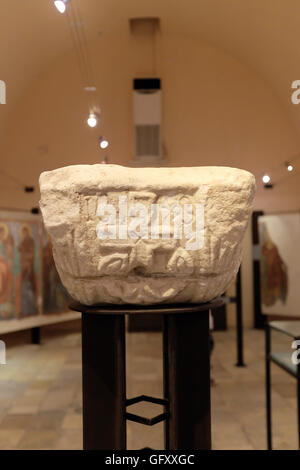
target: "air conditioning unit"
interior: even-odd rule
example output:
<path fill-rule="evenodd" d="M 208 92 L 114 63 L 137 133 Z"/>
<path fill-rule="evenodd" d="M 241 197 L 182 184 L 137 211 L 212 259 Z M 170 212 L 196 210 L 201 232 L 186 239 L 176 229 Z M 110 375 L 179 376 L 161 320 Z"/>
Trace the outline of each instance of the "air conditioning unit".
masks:
<path fill-rule="evenodd" d="M 139 78 L 134 80 L 133 101 L 134 120 L 135 140 L 135 154 L 133 162 L 133 166 L 160 166 L 162 162 L 161 125 L 162 118 L 161 114 L 162 106 L 161 80 L 157 78 Z"/>

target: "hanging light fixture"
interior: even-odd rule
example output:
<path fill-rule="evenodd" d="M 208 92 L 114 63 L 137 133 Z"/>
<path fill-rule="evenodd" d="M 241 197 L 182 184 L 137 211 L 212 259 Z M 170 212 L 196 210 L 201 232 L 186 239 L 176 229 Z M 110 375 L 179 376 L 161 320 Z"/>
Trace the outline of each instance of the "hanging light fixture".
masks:
<path fill-rule="evenodd" d="M 271 182 L 271 178 L 268 174 L 264 174 L 262 177 L 262 181 L 265 188 L 273 188 L 273 183 Z"/>
<path fill-rule="evenodd" d="M 97 99 L 97 89 L 95 85 L 95 78 L 93 73 L 93 69 L 90 58 L 90 54 L 87 42 L 85 29 L 79 5 L 80 2 L 68 0 L 52 0 L 57 10 L 62 14 L 66 13 L 67 22 L 71 32 L 71 37 L 78 61 L 79 70 L 81 75 L 82 83 L 84 91 L 88 93 L 92 97 L 89 101 L 90 111 L 86 121 L 87 125 L 91 128 L 95 128 L 99 122 L 99 117 L 100 111 L 95 103 Z"/>
<path fill-rule="evenodd" d="M 103 137 L 100 137 L 99 142 L 100 148 L 104 150 L 105 149 L 109 146 L 109 143 L 107 139 Z"/>
<path fill-rule="evenodd" d="M 269 184 L 271 180 L 270 176 L 268 174 L 264 174 L 262 178 L 263 183 L 265 184 Z"/>
<path fill-rule="evenodd" d="M 88 118 L 87 121 L 88 126 L 92 128 L 96 127 L 98 123 L 99 117 L 100 116 L 96 113 L 92 112 L 93 113 L 90 113 Z"/>
<path fill-rule="evenodd" d="M 54 3 L 54 4 L 57 9 L 61 14 L 65 13 L 66 9 L 66 5 L 68 1 L 69 0 L 55 0 Z"/>
<path fill-rule="evenodd" d="M 288 172 L 292 172 L 294 170 L 294 166 L 290 163 L 289 162 L 285 162 L 285 166 Z"/>

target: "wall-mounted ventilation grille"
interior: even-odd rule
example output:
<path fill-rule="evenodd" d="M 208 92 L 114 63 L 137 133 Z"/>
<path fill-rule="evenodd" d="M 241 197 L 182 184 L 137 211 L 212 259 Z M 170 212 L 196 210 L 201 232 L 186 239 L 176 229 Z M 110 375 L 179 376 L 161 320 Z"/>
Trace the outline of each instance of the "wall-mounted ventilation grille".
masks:
<path fill-rule="evenodd" d="M 133 98 L 134 104 L 135 145 L 135 153 L 134 164 L 139 165 L 159 165 L 161 161 L 161 100 L 160 79 L 134 79 L 134 94 Z"/>
<path fill-rule="evenodd" d="M 136 125 L 136 157 L 153 156 L 160 157 L 160 125 Z"/>

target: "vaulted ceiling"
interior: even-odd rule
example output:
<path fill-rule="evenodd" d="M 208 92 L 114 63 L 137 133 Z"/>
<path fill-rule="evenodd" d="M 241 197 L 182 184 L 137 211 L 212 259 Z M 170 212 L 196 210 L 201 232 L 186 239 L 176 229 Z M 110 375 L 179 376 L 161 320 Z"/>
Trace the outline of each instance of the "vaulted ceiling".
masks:
<path fill-rule="evenodd" d="M 291 83 L 300 77 L 300 0 L 207 0 L 118 0 L 72 0 L 80 5 L 88 40 L 92 41 L 100 36 L 129 33 L 128 18 L 151 16 L 159 17 L 161 21 L 161 31 L 163 35 L 178 34 L 189 36 L 214 46 L 237 59 L 244 64 L 264 82 L 279 103 L 299 138 L 300 148 L 300 105 L 296 106 L 291 103 Z M 72 49 L 72 43 L 65 15 L 60 15 L 55 8 L 52 0 L 0 0 L 0 79 L 7 83 L 7 106 L 0 106 L 0 143 L 7 116 L 12 112 L 17 101 L 31 84 L 54 61 Z"/>
<path fill-rule="evenodd" d="M 128 19 L 132 17 L 147 16 L 160 16 L 163 34 L 180 33 L 196 37 L 226 51 L 251 67 L 265 80 L 289 111 L 296 124 L 300 111 L 294 106 L 290 106 L 290 83 L 300 77 L 300 2 L 296 0 L 225 0 L 153 0 L 149 2 L 145 0 L 73 0 L 79 2 L 88 37 L 92 38 L 99 34 L 113 33 L 128 30 Z M 6 80 L 8 87 L 8 103 L 13 103 L 30 81 L 39 74 L 44 67 L 71 47 L 71 41 L 65 18 L 61 18 L 54 6 L 52 0 L 0 0 L 0 79 Z M 9 109 L 1 110 L 1 115 Z"/>

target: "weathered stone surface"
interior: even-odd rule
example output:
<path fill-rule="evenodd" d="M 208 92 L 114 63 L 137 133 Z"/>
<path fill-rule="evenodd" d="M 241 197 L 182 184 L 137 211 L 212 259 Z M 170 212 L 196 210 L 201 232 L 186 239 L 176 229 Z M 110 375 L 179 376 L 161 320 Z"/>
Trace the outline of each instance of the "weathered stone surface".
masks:
<path fill-rule="evenodd" d="M 140 304 L 208 301 L 223 293 L 236 275 L 241 259 L 241 243 L 248 221 L 255 189 L 255 177 L 246 171 L 224 167 L 159 168 L 130 168 L 104 164 L 71 166 L 43 173 L 40 177 L 41 200 L 40 204 L 45 224 L 52 240 L 56 265 L 63 283 L 73 298 L 85 304 L 110 303 L 131 303 Z M 163 215 L 155 219 L 158 208 Z"/>

